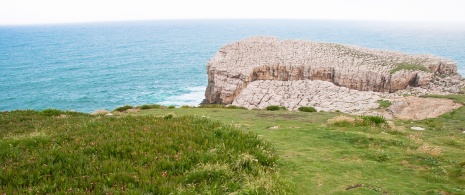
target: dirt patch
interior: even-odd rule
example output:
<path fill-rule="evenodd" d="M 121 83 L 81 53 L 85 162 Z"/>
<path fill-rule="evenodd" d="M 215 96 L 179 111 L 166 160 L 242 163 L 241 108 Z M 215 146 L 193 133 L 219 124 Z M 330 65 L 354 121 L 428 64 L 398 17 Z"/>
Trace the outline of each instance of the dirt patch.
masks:
<path fill-rule="evenodd" d="M 388 109 L 394 117 L 401 119 L 422 120 L 428 118 L 434 118 L 446 113 L 450 112 L 455 109 L 459 108 L 464 105 L 455 102 L 449 99 L 433 98 L 422 98 L 410 96 L 395 101 Z"/>

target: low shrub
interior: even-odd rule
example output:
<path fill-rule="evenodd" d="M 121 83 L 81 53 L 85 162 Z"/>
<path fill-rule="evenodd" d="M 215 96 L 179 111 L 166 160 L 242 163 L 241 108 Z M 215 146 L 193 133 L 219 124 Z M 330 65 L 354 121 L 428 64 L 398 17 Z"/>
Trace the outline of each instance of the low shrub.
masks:
<path fill-rule="evenodd" d="M 275 105 L 269 105 L 271 106 L 267 106 L 266 109 L 266 110 L 271 111 L 284 110 L 288 110 L 284 107 Z"/>
<path fill-rule="evenodd" d="M 134 107 L 130 105 L 124 105 L 126 106 L 119 107 L 114 110 L 114 111 L 123 112 L 129 109 L 132 109 Z"/>
<path fill-rule="evenodd" d="M 171 109 L 173 109 L 177 107 L 175 105 L 171 105 L 166 108 Z"/>
<path fill-rule="evenodd" d="M 317 112 L 317 110 L 315 108 L 311 107 L 306 107 L 302 106 L 304 107 L 299 107 L 298 110 L 302 112 Z"/>
<path fill-rule="evenodd" d="M 139 108 L 143 110 L 146 109 L 159 109 L 163 106 L 156 104 L 145 104 L 138 107 Z"/>
<path fill-rule="evenodd" d="M 174 113 L 169 113 L 167 114 L 162 118 L 167 119 L 171 119 L 176 117 L 176 114 Z"/>
<path fill-rule="evenodd" d="M 192 108 L 192 106 L 186 105 L 182 105 L 181 108 Z"/>

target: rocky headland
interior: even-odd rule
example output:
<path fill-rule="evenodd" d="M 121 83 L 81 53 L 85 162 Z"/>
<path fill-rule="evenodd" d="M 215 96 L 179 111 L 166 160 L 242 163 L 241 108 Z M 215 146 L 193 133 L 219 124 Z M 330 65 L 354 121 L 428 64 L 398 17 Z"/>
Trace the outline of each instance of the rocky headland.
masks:
<path fill-rule="evenodd" d="M 279 105 L 295 111 L 302 106 L 311 106 L 324 111 L 338 111 L 355 114 L 381 114 L 391 117 L 410 110 L 441 114 L 461 106 L 451 101 L 442 102 L 441 111 L 435 111 L 433 106 L 429 109 L 413 109 L 409 98 L 404 98 L 405 95 L 454 94 L 464 92 L 465 84 L 463 79 L 457 72 L 457 64 L 452 60 L 431 55 L 411 55 L 399 52 L 370 49 L 355 46 L 338 44 L 295 40 L 286 40 L 282 41 L 274 37 L 253 37 L 223 46 L 207 64 L 208 84 L 205 94 L 204 104 L 229 104 L 245 107 L 249 109 L 258 108 L 264 108 L 270 105 Z M 384 112 L 380 113 L 378 100 L 386 99 L 395 103 Z M 420 113 L 419 117 L 407 117 L 403 114 L 403 118 L 421 119 L 435 116 Z M 422 104 L 431 105 L 435 100 L 421 98 Z"/>

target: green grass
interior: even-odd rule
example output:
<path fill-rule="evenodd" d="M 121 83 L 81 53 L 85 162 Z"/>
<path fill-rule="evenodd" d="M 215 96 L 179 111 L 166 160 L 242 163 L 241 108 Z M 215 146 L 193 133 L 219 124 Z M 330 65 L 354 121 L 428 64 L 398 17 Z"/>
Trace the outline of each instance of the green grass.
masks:
<path fill-rule="evenodd" d="M 142 105 L 136 108 L 143 109 L 157 109 L 166 108 L 166 106 L 164 106 L 156 104 L 146 104 Z"/>
<path fill-rule="evenodd" d="M 390 71 L 390 74 L 393 74 L 399 71 L 405 70 L 410 71 L 408 70 L 413 71 L 418 70 L 427 72 L 430 70 L 424 66 L 420 64 L 402 63 L 401 64 L 397 64 L 395 68 Z"/>
<path fill-rule="evenodd" d="M 38 111 L 17 111 L 0 113 L 0 194 L 62 194 L 66 193 L 79 194 L 117 194 L 121 193 L 138 194 L 200 194 L 257 193 L 280 194 L 289 190 L 285 181 L 279 176 L 278 158 L 270 145 L 262 141 L 254 133 L 241 131 L 234 127 L 200 117 L 190 116 L 173 117 L 174 114 L 166 114 L 171 117 L 139 116 L 99 117 L 78 113 L 65 112 L 54 110 Z"/>
<path fill-rule="evenodd" d="M 292 181 L 295 187 L 295 194 L 337 194 L 341 193 L 362 194 L 465 194 L 465 160 L 462 155 L 465 148 L 465 135 L 460 128 L 465 128 L 465 108 L 457 109 L 452 117 L 447 114 L 435 119 L 420 121 L 394 121 L 396 128 L 390 128 L 385 125 L 336 126 L 328 123 L 329 119 L 341 115 L 341 113 L 319 112 L 308 113 L 304 112 L 278 111 L 270 112 L 266 110 L 230 110 L 219 108 L 202 108 L 200 109 L 180 109 L 170 110 L 180 116 L 199 116 L 215 120 L 238 127 L 243 130 L 253 132 L 276 148 L 282 167 L 281 176 Z M 161 110 L 139 112 L 135 115 L 162 116 L 168 112 Z M 422 126 L 428 129 L 424 131 L 409 130 L 413 126 Z M 429 128 L 428 124 L 438 128 L 434 129 Z"/>
<path fill-rule="evenodd" d="M 328 121 L 343 113 L 319 112 L 304 112 L 231 109 L 213 107 L 207 108 L 149 109 L 114 117 L 92 116 L 80 113 L 58 113 L 48 116 L 32 111 L 21 111 L 1 113 L 0 124 L 0 179 L 0 194 L 35 193 L 65 193 L 70 187 L 73 193 L 87 193 L 86 189 L 94 191 L 88 193 L 128 193 L 145 193 L 220 194 L 236 192 L 240 194 L 310 194 L 465 194 L 465 132 L 465 107 L 460 108 L 437 118 L 418 121 L 393 120 L 396 127 L 391 128 L 384 124 L 384 118 L 348 116 L 358 120 L 371 121 L 362 125 L 336 125 Z M 465 95 L 447 96 L 458 102 L 465 102 Z M 410 130 L 412 126 L 425 127 L 425 131 Z M 291 188 L 295 191 L 284 191 Z"/>
<path fill-rule="evenodd" d="M 389 101 L 387 100 L 379 100 L 377 101 L 379 104 L 381 109 L 382 108 L 387 108 L 393 104 Z"/>

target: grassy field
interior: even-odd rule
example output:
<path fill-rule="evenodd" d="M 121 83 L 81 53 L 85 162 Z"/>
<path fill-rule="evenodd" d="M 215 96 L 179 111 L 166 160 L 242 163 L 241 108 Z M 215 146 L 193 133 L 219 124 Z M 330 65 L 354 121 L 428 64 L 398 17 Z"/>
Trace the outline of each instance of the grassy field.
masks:
<path fill-rule="evenodd" d="M 134 115 L 163 116 L 169 113 L 174 113 L 178 116 L 193 115 L 208 118 L 238 127 L 244 131 L 256 133 L 260 137 L 270 143 L 277 150 L 282 166 L 282 175 L 291 180 L 295 185 L 296 194 L 335 194 L 339 193 L 358 194 L 465 194 L 465 132 L 465 111 L 463 107 L 437 119 L 430 119 L 422 121 L 394 121 L 396 127 L 370 126 L 340 126 L 328 123 L 329 120 L 342 114 L 322 112 L 313 113 L 282 111 L 250 110 L 211 108 L 186 108 L 145 110 Z M 414 126 L 425 127 L 425 131 L 410 130 Z M 457 101 L 464 101 L 463 96 L 456 96 Z"/>
<path fill-rule="evenodd" d="M 231 193 L 248 194 L 281 194 L 289 191 L 288 183 L 280 178 L 276 153 L 254 134 L 241 131 L 233 127 L 217 122 L 199 117 L 188 116 L 180 117 L 128 116 L 106 117 L 53 110 L 45 110 L 40 112 L 32 111 L 17 111 L 0 113 L 0 194 L 56 194 L 70 193 L 75 194 L 117 194 L 121 193 L 138 194 L 227 194 Z"/>
<path fill-rule="evenodd" d="M 438 118 L 419 121 L 395 121 L 389 125 L 379 125 L 359 124 L 353 115 L 341 117 L 342 113 L 277 111 L 216 108 L 179 108 L 171 109 L 160 107 L 112 116 L 93 116 L 75 113 L 36 112 L 28 111 L 2 113 L 0 120 L 0 167 L 0 192 L 25 193 L 65 192 L 82 193 L 124 192 L 143 193 L 207 193 L 220 194 L 233 192 L 259 194 L 423 194 L 465 194 L 465 132 L 465 107 L 461 108 Z M 465 99 L 464 95 L 448 97 L 463 103 Z M 413 126 L 424 127 L 424 131 L 411 130 Z"/>

